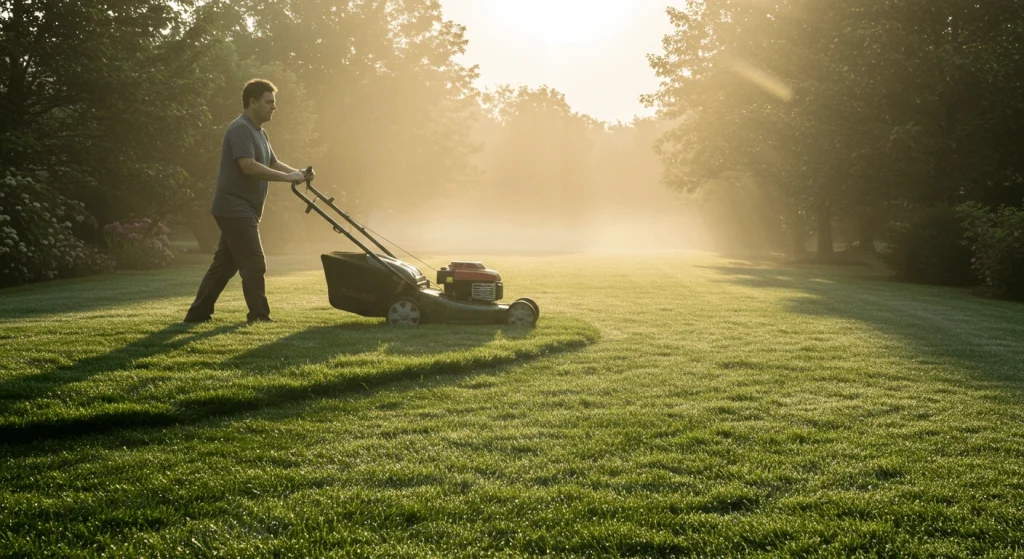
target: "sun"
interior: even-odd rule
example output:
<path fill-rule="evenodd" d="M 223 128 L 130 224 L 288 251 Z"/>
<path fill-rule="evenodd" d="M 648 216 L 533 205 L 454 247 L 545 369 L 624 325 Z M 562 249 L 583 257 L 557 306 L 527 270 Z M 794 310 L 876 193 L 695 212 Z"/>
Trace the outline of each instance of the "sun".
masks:
<path fill-rule="evenodd" d="M 481 2 L 486 8 L 489 16 L 511 34 L 554 48 L 597 47 L 610 35 L 614 33 L 624 18 L 629 16 L 629 2 L 616 1 L 550 0 L 517 0 L 513 2 L 505 1 L 493 1 Z"/>

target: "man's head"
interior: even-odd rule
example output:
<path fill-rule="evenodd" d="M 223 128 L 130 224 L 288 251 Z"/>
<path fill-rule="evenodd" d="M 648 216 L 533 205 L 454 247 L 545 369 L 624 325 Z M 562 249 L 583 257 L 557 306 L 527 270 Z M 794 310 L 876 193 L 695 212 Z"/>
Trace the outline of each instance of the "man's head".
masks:
<path fill-rule="evenodd" d="M 270 81 L 259 79 L 255 79 L 248 82 L 244 87 L 242 97 L 244 110 L 258 125 L 271 120 L 273 111 L 276 110 L 276 101 L 275 94 L 277 89 Z"/>

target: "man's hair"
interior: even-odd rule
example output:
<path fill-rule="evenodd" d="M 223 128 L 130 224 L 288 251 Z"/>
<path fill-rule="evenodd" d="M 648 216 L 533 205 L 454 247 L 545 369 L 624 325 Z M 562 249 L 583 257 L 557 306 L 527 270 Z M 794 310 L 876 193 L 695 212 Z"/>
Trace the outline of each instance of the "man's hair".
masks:
<path fill-rule="evenodd" d="M 274 94 L 277 90 L 276 86 L 269 81 L 261 79 L 253 79 L 246 83 L 242 93 L 243 109 L 248 108 L 248 101 L 253 98 L 257 99 L 261 99 L 265 93 L 270 92 Z"/>

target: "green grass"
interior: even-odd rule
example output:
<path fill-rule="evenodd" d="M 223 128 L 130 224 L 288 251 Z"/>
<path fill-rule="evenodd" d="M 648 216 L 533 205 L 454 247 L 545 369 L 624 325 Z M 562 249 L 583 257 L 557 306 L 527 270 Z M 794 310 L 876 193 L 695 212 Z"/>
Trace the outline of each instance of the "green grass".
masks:
<path fill-rule="evenodd" d="M 177 325 L 197 286 L 203 266 L 36 285 L 0 292 L 0 556 L 506 556 L 713 556 L 742 554 L 935 556 L 1024 555 L 1024 306 L 975 298 L 965 291 L 897 284 L 867 268 L 787 267 L 764 261 L 737 261 L 699 254 L 649 256 L 486 257 L 505 276 L 509 298 L 534 295 L 543 310 L 538 329 L 524 331 L 501 327 L 429 326 L 404 332 L 328 308 L 317 259 L 272 259 L 267 288 L 277 323 L 246 326 L 238 280 L 229 285 L 211 325 Z"/>

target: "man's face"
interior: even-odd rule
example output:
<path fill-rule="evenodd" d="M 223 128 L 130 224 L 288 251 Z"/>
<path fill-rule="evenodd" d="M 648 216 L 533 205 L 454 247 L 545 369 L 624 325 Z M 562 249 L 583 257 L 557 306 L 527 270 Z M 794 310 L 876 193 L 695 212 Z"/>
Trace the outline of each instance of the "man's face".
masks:
<path fill-rule="evenodd" d="M 261 98 L 252 102 L 250 106 L 255 109 L 256 116 L 260 123 L 271 121 L 273 112 L 276 110 L 276 102 L 275 93 L 271 92 L 265 92 Z"/>

